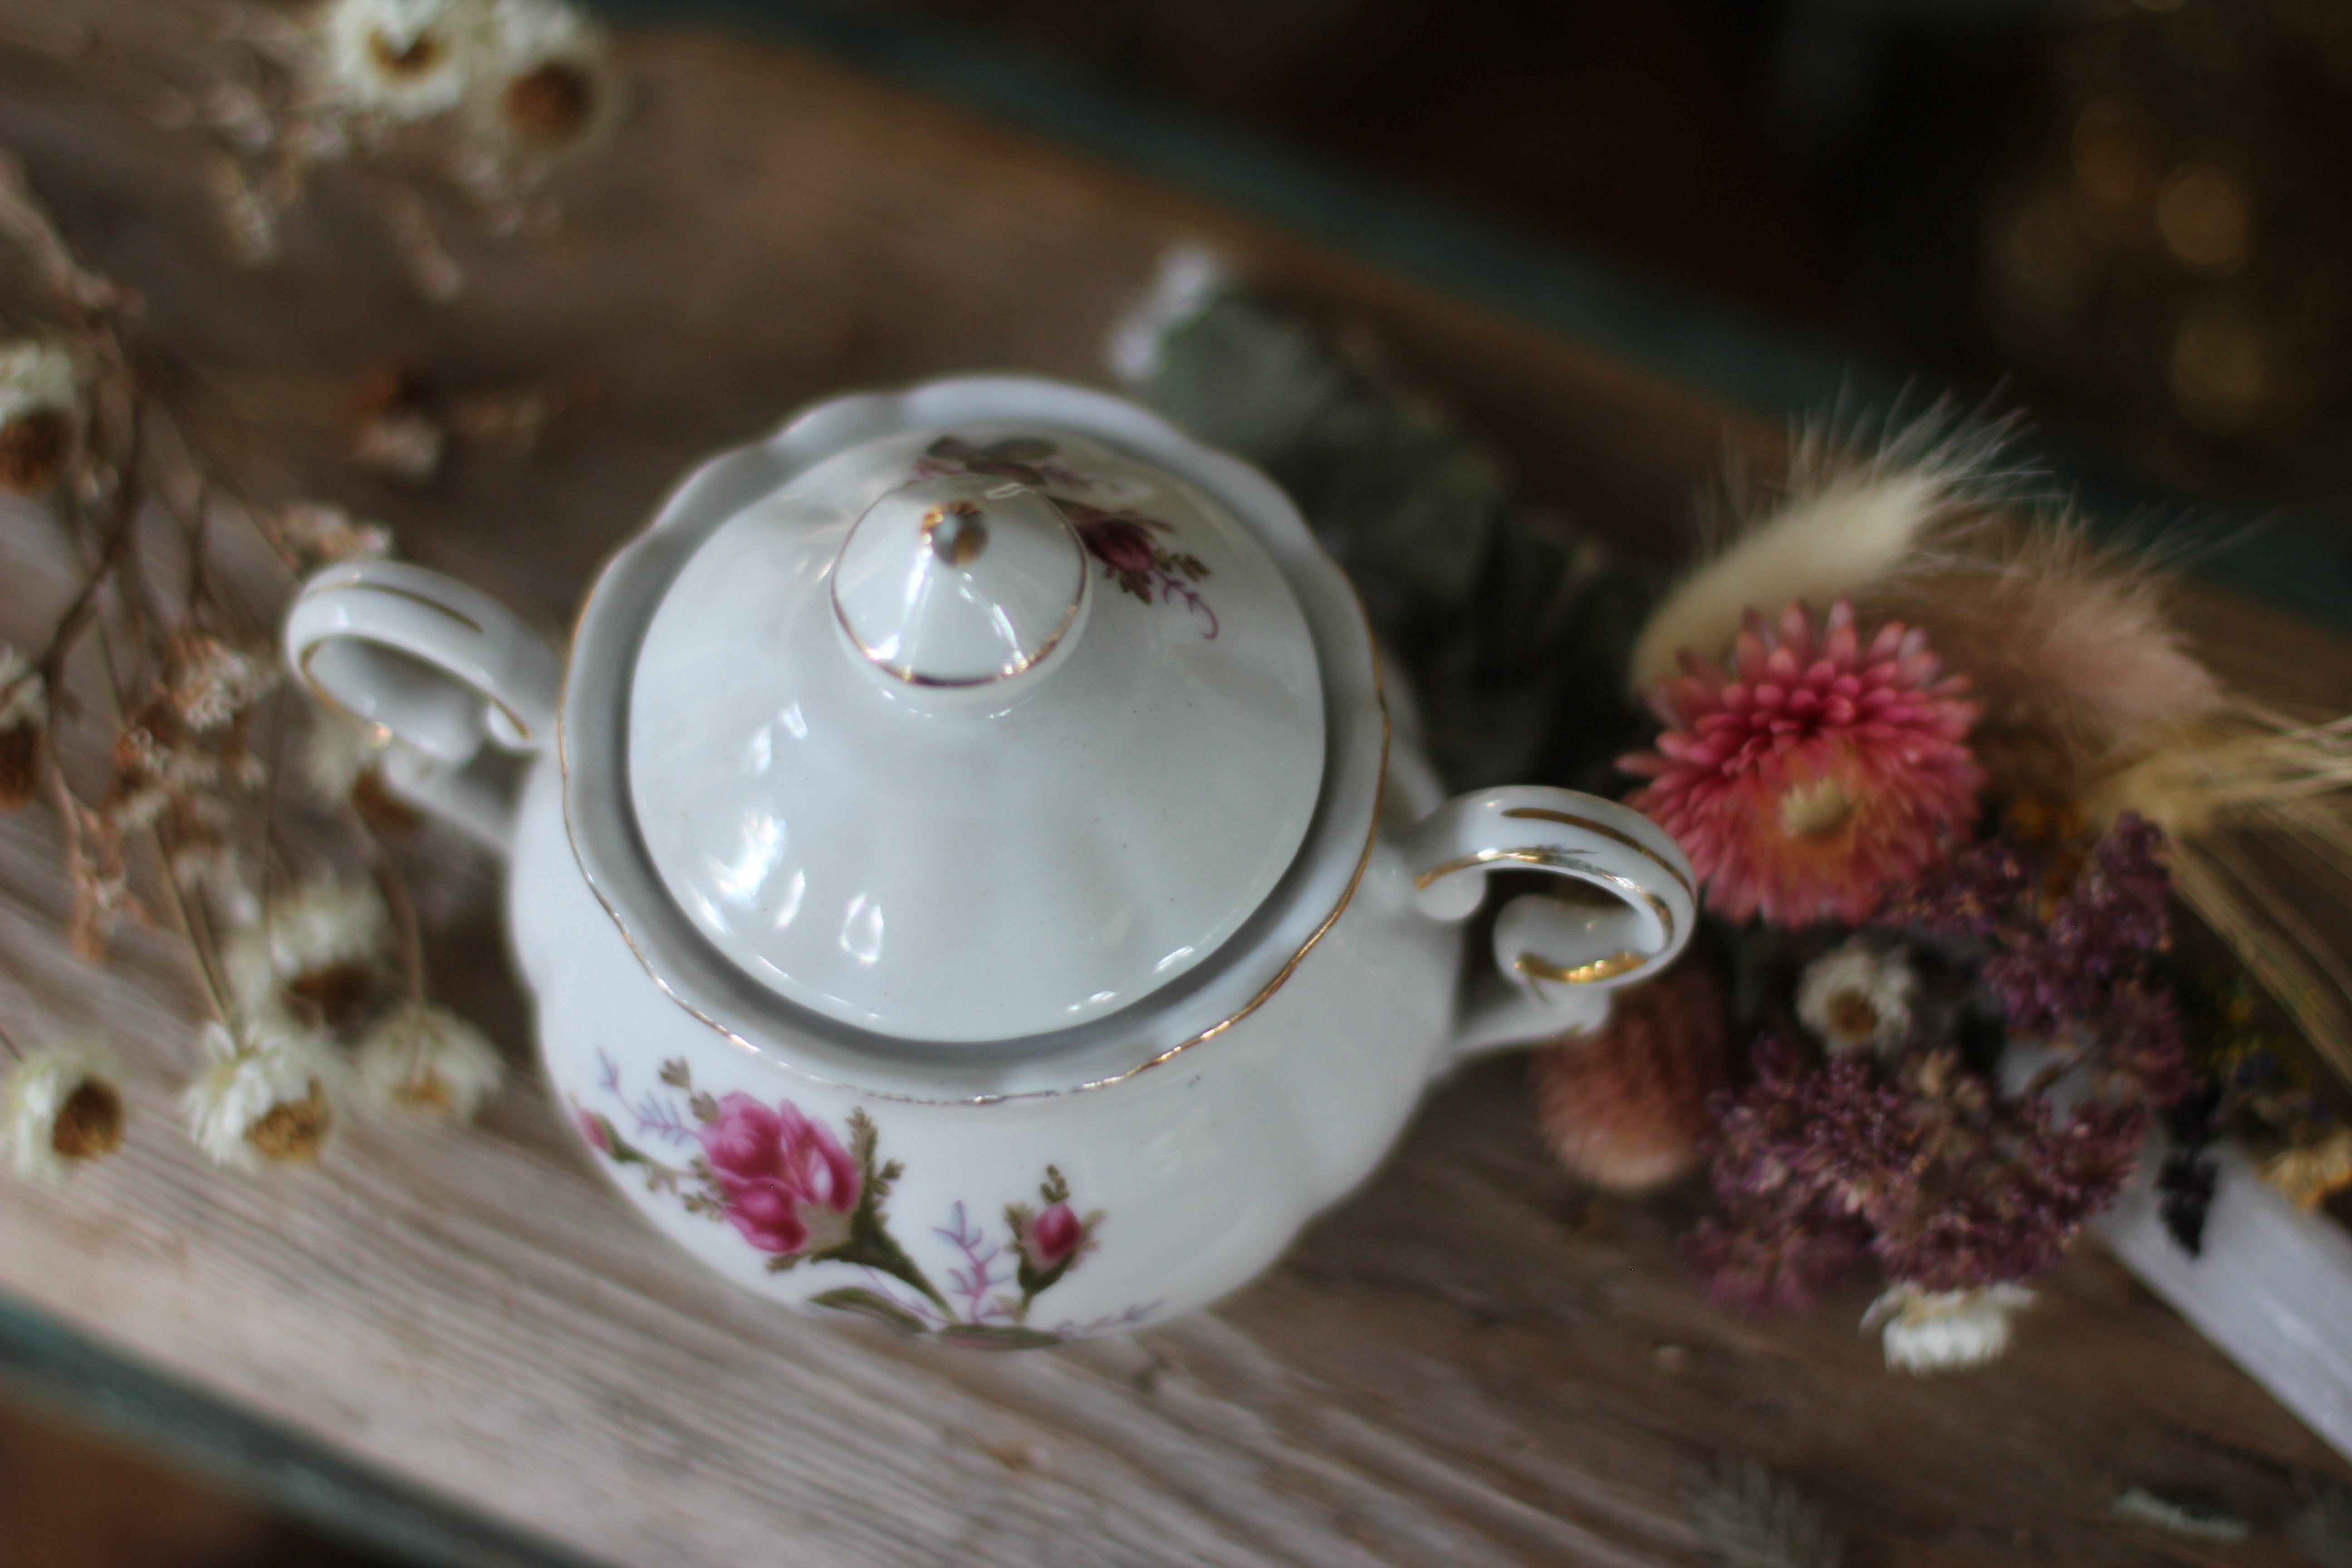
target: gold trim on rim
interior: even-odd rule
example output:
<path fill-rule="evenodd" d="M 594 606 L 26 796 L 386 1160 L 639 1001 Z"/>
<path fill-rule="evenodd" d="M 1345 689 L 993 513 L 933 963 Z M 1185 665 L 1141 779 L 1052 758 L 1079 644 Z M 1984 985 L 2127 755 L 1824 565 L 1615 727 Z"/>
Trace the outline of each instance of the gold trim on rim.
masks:
<path fill-rule="evenodd" d="M 323 639 L 304 649 L 298 661 L 298 673 L 313 699 L 338 715 L 360 726 L 369 732 L 372 744 L 381 746 L 390 743 L 395 737 L 391 728 L 381 721 L 361 715 L 340 700 L 315 677 L 310 668 L 311 660 L 330 639 Z"/>
<path fill-rule="evenodd" d="M 1444 877 L 1466 869 L 1508 862 L 1569 874 L 1589 881 L 1605 883 L 1620 890 L 1628 904 L 1646 903 L 1660 921 L 1665 946 L 1672 946 L 1676 928 L 1672 910 L 1657 894 L 1630 879 L 1612 874 L 1571 851 L 1546 846 L 1484 849 L 1450 860 L 1420 875 L 1415 880 L 1416 889 L 1424 889 Z"/>
<path fill-rule="evenodd" d="M 533 740 L 532 729 L 504 700 L 417 656 L 383 640 L 350 633 L 340 633 L 319 639 L 304 649 L 298 661 L 298 673 L 314 698 L 334 711 L 373 731 L 374 744 L 382 745 L 398 738 L 395 729 L 381 721 L 357 713 L 334 696 L 315 676 L 310 667 L 312 659 L 331 642 L 347 640 L 366 643 L 429 665 L 453 684 L 462 687 L 505 715 L 523 742 Z"/>
<path fill-rule="evenodd" d="M 1549 821 L 1590 831 L 1635 850 L 1661 867 L 1696 901 L 1696 892 L 1688 877 L 1664 856 L 1634 837 L 1607 824 L 1590 818 L 1545 807 L 1524 806 L 1506 809 L 1501 815 L 1504 818 Z"/>
<path fill-rule="evenodd" d="M 1360 886 L 1379 841 L 1386 802 L 1393 724 L 1385 695 L 1385 666 L 1365 603 L 1354 582 L 1316 544 L 1308 530 L 1307 542 L 1358 610 L 1357 625 L 1371 664 L 1373 696 L 1381 726 L 1375 784 L 1364 842 L 1353 872 L 1333 908 L 1266 985 L 1233 1015 L 1136 1066 L 1106 1078 L 1059 1088 L 954 1097 L 887 1090 L 780 1058 L 771 1059 L 804 1079 L 877 1100 L 923 1105 L 982 1105 L 1059 1097 L 1115 1086 L 1172 1059 L 1246 1018 L 1277 993 L 1349 908 Z M 664 527 L 674 495 L 650 524 L 617 547 L 602 563 L 574 614 L 555 700 L 553 754 L 558 767 L 559 821 L 580 878 L 656 987 L 689 1016 L 732 1044 L 763 1056 L 766 1048 L 704 1012 L 670 983 L 639 944 L 636 934 L 590 869 L 572 821 L 572 777 L 567 733 L 568 699 L 583 631 L 614 566 Z M 754 443 L 711 458 L 707 468 L 738 454 L 749 456 L 764 450 L 768 443 Z M 1080 579 L 1090 588 L 1090 571 L 1081 541 Z M 1276 558 L 1276 573 L 1297 593 L 1281 559 Z"/>
<path fill-rule="evenodd" d="M 1512 966 L 1532 983 L 1549 982 L 1574 984 L 1587 984 L 1611 979 L 1637 971 L 1654 961 L 1652 956 L 1627 951 L 1572 967 L 1562 967 L 1531 952 L 1519 953 Z"/>

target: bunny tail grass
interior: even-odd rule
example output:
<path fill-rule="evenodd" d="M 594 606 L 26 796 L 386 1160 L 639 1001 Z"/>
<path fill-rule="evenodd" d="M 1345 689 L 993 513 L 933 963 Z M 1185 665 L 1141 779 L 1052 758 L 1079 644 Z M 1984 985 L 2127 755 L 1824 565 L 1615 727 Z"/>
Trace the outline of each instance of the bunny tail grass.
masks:
<path fill-rule="evenodd" d="M 1749 607 L 1770 616 L 1799 601 L 1819 608 L 1931 562 L 1958 525 L 1982 510 L 2006 477 L 1996 470 L 2009 432 L 2006 425 L 1961 425 L 1940 407 L 1888 436 L 1874 453 L 1857 456 L 1825 429 L 1802 430 L 1795 439 L 1785 498 L 1765 516 L 1733 531 L 1725 547 L 1682 579 L 1652 613 L 1634 645 L 1627 676 L 1637 696 L 1674 671 L 1682 649 L 1716 660 L 1729 649 Z"/>

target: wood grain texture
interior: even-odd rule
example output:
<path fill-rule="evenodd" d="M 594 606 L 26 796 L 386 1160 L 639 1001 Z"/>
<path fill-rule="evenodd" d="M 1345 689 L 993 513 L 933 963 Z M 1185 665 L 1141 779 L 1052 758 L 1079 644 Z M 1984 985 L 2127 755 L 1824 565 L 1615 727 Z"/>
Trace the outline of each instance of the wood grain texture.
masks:
<path fill-rule="evenodd" d="M 1591 1198 L 1549 1165 L 1514 1061 L 1486 1063 L 1439 1091 L 1388 1167 L 1311 1228 L 1280 1269 L 1222 1306 L 1126 1341 L 997 1359 L 789 1317 L 696 1275 L 597 1181 L 526 1071 L 471 1134 L 351 1125 L 320 1171 L 259 1181 L 213 1171 L 175 1131 L 169 1079 L 188 1058 L 190 990 L 168 942 L 132 935 L 103 973 L 65 955 L 50 825 L 32 811 L 0 820 L 0 1006 L 24 1033 L 100 1027 L 144 1060 L 130 1149 L 65 1190 L 0 1193 L 0 1289 L 226 1400 L 589 1557 L 621 1563 L 1688 1564 L 1700 1559 L 1681 1500 L 1696 1468 L 1725 1453 L 1756 1457 L 1796 1479 L 1874 1563 L 2230 1563 L 2246 1556 L 2116 1522 L 2108 1500 L 2128 1485 L 2210 1496 L 2268 1528 L 2290 1508 L 2297 1473 L 2352 1477 L 2316 1440 L 2103 1257 L 2082 1255 L 2057 1274 L 2011 1359 L 1965 1380 L 1898 1380 L 1854 1328 L 1868 1293 L 1848 1293 L 1805 1321 L 1746 1323 L 1706 1310 L 1672 1257 L 1680 1208 Z M 1772 432 L 1732 427 L 1699 396 L 1402 284 L 1122 174 L 804 58 L 709 37 L 643 36 L 623 50 L 636 98 L 626 132 L 567 189 L 568 223 L 550 237 L 502 243 L 450 234 L 470 286 L 451 306 L 426 306 L 404 283 L 362 182 L 330 177 L 289 226 L 284 265 L 244 272 L 226 262 L 192 137 L 158 129 L 148 111 L 204 12 L 113 0 L 0 17 L 0 133 L 96 265 L 143 291 L 155 340 L 201 367 L 246 431 L 238 461 L 260 495 L 327 495 L 396 523 L 411 555 L 478 583 L 553 632 L 595 567 L 698 454 L 751 436 L 820 393 L 993 365 L 1097 379 L 1101 333 L 1171 240 L 1202 238 L 1332 318 L 1365 322 L 1502 447 L 1528 489 L 1639 547 L 1664 548 L 1727 443 L 1768 449 Z M 574 395 L 529 458 L 467 448 L 421 490 L 371 479 L 342 459 L 336 410 L 367 375 L 398 368 L 457 389 L 537 384 Z M 524 1059 L 528 1024 L 497 937 L 491 868 L 427 838 L 441 988 Z M 41 582 L 37 539 L 8 522 L 6 602 Z"/>

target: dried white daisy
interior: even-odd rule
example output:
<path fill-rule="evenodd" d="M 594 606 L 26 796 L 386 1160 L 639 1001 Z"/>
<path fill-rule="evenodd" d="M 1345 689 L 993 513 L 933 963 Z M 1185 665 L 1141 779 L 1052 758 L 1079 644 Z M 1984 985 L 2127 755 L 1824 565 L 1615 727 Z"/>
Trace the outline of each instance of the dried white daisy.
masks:
<path fill-rule="evenodd" d="M 1866 1311 L 1861 1326 L 1864 1332 L 1883 1326 L 1882 1342 L 1888 1368 L 1919 1373 L 1969 1368 L 1990 1363 L 2004 1354 L 2012 1342 L 2011 1315 L 2034 1300 L 2032 1290 L 2011 1282 L 1959 1290 L 1928 1291 L 1908 1283 L 1897 1283 L 1882 1294 Z"/>
<path fill-rule="evenodd" d="M 79 395 L 75 363 L 62 348 L 33 340 L 0 343 L 0 486 L 25 495 L 46 493 L 59 479 L 72 447 Z"/>
<path fill-rule="evenodd" d="M 1877 952 L 1858 937 L 1810 963 L 1801 976 L 1795 994 L 1799 1020 L 1833 1052 L 1889 1051 L 1899 1046 L 1909 1027 L 1916 979 L 1900 952 Z"/>
<path fill-rule="evenodd" d="M 488 1038 L 462 1018 L 445 1009 L 413 1001 L 396 1008 L 371 1028 L 357 1050 L 359 1085 L 371 1101 L 390 1110 L 460 1123 L 470 1121 L 483 1101 L 503 1083 L 504 1062 Z"/>
<path fill-rule="evenodd" d="M 183 1095 L 191 1137 L 214 1162 L 234 1169 L 257 1172 L 268 1164 L 307 1163 L 317 1158 L 334 1120 L 329 1089 L 334 1067 L 330 1052 L 314 1034 L 268 1021 L 247 1026 L 240 1037 L 217 1022 L 207 1026 L 201 1044 L 206 1065 Z"/>
<path fill-rule="evenodd" d="M 60 1180 L 75 1163 L 109 1155 L 121 1146 L 125 1119 L 124 1102 L 115 1083 L 121 1069 L 112 1053 L 96 1043 L 76 1042 L 33 1052 L 13 1065 L 0 1087 L 0 1142 L 19 1175 L 42 1180 Z"/>
<path fill-rule="evenodd" d="M 176 636 L 166 653 L 169 663 L 165 693 L 174 716 L 191 731 L 205 732 L 226 726 L 277 684 L 279 675 L 278 660 L 269 652 L 240 647 L 214 634 L 192 631 Z"/>
<path fill-rule="evenodd" d="M 28 803 L 38 791 L 42 739 L 47 726 L 48 708 L 44 679 L 23 657 L 0 644 L 0 811 L 13 810 Z"/>
<path fill-rule="evenodd" d="M 297 553 L 306 573 L 320 566 L 353 559 L 380 559 L 390 554 L 394 541 L 390 529 L 382 524 L 354 520 L 340 507 L 299 502 L 284 509 L 276 518 L 274 531 L 281 543 Z"/>
<path fill-rule="evenodd" d="M 483 47 L 486 7 L 481 0 L 331 0 L 320 19 L 326 81 L 320 84 L 332 101 L 344 108 L 400 121 L 421 121 L 457 107 L 470 85 Z"/>
<path fill-rule="evenodd" d="M 310 1027 L 340 1030 L 349 1026 L 380 993 L 383 976 L 379 961 L 388 921 L 381 897 L 372 883 L 329 877 L 317 879 L 272 901 L 259 924 L 234 933 L 224 945 L 224 963 L 233 994 L 247 1015 Z"/>
<path fill-rule="evenodd" d="M 580 11 L 560 0 L 490 0 L 482 68 L 483 103 L 498 131 L 535 153 L 548 153 L 576 146 L 605 116 L 614 91 L 604 65 L 604 33 Z"/>

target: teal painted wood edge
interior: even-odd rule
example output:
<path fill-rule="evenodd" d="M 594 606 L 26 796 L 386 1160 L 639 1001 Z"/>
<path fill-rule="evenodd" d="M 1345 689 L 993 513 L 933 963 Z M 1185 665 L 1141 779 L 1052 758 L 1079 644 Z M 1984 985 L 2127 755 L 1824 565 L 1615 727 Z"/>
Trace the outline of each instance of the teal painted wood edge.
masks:
<path fill-rule="evenodd" d="M 588 1568 L 585 1560 L 567 1555 L 328 1452 L 320 1443 L 241 1413 L 81 1337 L 20 1303 L 0 1298 L 0 1383 L 29 1403 L 166 1458 L 270 1504 L 384 1561 L 418 1564 L 420 1568 Z"/>
<path fill-rule="evenodd" d="M 1211 197 L 1455 297 L 1580 342 L 1732 406 L 1769 417 L 1872 426 L 1920 398 L 1899 382 L 1736 314 L 1618 275 L 1550 245 L 1512 236 L 1439 204 L 1349 175 L 973 28 L 857 11 L 849 0 L 587 0 L 595 10 L 623 26 L 709 24 L 791 41 L 888 79 L 946 98 Z M 2126 539 L 2162 531 L 2182 569 L 2253 595 L 2302 617 L 2352 633 L 2352 537 L 2304 518 L 2233 518 L 2184 505 L 2114 466 L 2063 451 L 2051 453 L 2050 470 L 2102 531 Z"/>

